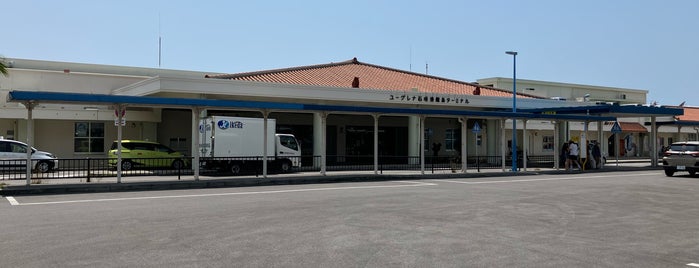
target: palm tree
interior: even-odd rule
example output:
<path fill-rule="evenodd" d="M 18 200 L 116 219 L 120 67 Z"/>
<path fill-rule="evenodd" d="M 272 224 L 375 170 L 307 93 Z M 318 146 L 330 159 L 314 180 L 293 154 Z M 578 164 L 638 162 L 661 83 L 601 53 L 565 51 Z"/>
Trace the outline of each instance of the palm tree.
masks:
<path fill-rule="evenodd" d="M 1 58 L 0 56 L 0 74 L 5 75 L 3 76 L 8 76 L 9 72 L 8 74 L 7 66 L 5 64 L 4 58 Z"/>

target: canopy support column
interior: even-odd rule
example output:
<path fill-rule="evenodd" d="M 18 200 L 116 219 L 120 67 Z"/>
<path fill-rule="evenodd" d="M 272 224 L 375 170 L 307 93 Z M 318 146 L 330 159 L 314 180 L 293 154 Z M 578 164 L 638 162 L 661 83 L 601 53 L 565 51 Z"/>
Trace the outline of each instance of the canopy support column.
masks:
<path fill-rule="evenodd" d="M 26 151 L 26 186 L 29 187 L 31 183 L 32 171 L 32 162 L 31 160 L 34 129 L 33 122 L 33 109 L 38 104 L 33 101 L 30 101 L 23 103 L 27 109 L 27 133 L 26 142 L 27 146 Z"/>

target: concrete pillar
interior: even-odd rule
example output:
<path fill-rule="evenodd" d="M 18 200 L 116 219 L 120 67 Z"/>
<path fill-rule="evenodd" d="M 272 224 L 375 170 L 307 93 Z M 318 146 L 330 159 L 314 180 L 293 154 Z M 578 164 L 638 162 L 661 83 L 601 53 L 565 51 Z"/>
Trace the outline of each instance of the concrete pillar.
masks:
<path fill-rule="evenodd" d="M 523 146 L 522 144 L 523 150 L 522 156 L 523 160 L 523 171 L 527 172 L 527 158 L 529 147 L 528 141 L 529 143 L 529 141 L 527 133 L 527 121 L 525 118 L 523 121 Z"/>
<path fill-rule="evenodd" d="M 120 123 L 117 126 L 117 183 L 121 183 L 122 177 L 122 157 L 121 150 L 123 149 L 121 144 L 122 138 L 123 128 Z M 125 109 L 124 105 L 118 104 L 115 107 L 118 122 L 121 122 L 124 114 L 125 113 Z"/>
<path fill-rule="evenodd" d="M 324 129 L 323 120 L 323 113 L 319 112 L 315 112 L 313 115 L 313 167 L 318 169 L 321 165 L 320 161 L 316 161 L 316 157 L 322 155 L 323 149 L 323 137 L 322 139 Z"/>
<path fill-rule="evenodd" d="M 195 182 L 199 180 L 200 170 L 199 171 L 200 155 L 200 134 L 201 132 L 199 127 L 200 123 L 200 115 L 201 107 L 192 107 L 192 131 L 191 136 L 192 134 L 191 149 L 191 154 L 194 158 L 192 164 Z M 205 128 L 207 126 L 201 125 Z"/>
<path fill-rule="evenodd" d="M 554 151 L 554 168 L 559 171 L 560 163 L 560 153 L 561 149 L 560 147 L 561 141 L 560 143 L 559 128 L 559 123 L 556 121 L 552 121 L 553 126 L 554 128 L 553 132 L 553 136 L 554 140 L 553 139 L 554 145 L 553 149 Z"/>
<path fill-rule="evenodd" d="M 467 118 L 462 116 L 459 120 L 461 124 L 461 157 L 462 173 L 467 173 L 467 159 L 468 155 L 467 152 L 468 148 L 467 143 L 468 145 L 467 132 L 468 132 L 467 125 Z"/>
<path fill-rule="evenodd" d="M 420 116 L 419 119 L 419 124 L 420 132 L 419 130 L 420 138 L 420 160 L 421 174 L 424 175 L 425 173 L 425 153 L 424 155 L 425 146 L 424 142 L 425 116 Z"/>
<path fill-rule="evenodd" d="M 27 129 L 26 138 L 27 136 L 26 142 L 27 146 L 26 155 L 26 186 L 29 187 L 31 183 L 32 169 L 32 163 L 31 158 L 32 150 L 31 150 L 33 143 L 34 135 L 33 114 L 33 110 L 36 105 L 36 103 L 31 102 L 23 103 L 27 109 L 27 126 L 26 131 Z"/>
<path fill-rule="evenodd" d="M 651 143 L 652 141 L 651 148 L 651 166 L 653 167 L 657 167 L 658 165 L 658 160 L 659 154 L 658 156 L 659 151 L 658 138 L 657 136 L 658 130 L 656 122 L 656 117 L 654 116 L 652 117 L 651 118 Z"/>
<path fill-rule="evenodd" d="M 504 119 L 500 119 L 499 122 L 500 122 L 499 127 L 500 125 L 500 136 L 501 140 L 500 147 L 500 151 L 502 170 L 503 172 L 506 171 L 506 147 L 507 149 L 506 133 L 505 128 L 506 130 L 506 120 Z"/>
<path fill-rule="evenodd" d="M 379 119 L 380 115 L 378 114 L 373 114 L 372 116 L 374 120 L 374 146 L 373 150 L 374 164 L 374 174 L 377 175 L 378 173 L 378 157 L 379 152 L 378 150 L 379 144 L 378 146 L 379 140 Z"/>
<path fill-rule="evenodd" d="M 604 140 L 603 129 L 603 122 L 598 120 L 597 125 L 597 139 L 600 152 L 603 157 L 604 153 L 604 148 L 606 144 L 606 140 Z M 598 167 L 599 168 L 601 169 L 604 165 L 604 159 L 602 156 Z"/>
<path fill-rule="evenodd" d="M 261 112 L 263 116 L 263 161 L 263 165 L 262 169 L 263 173 L 263 178 L 267 179 L 268 169 L 268 143 L 272 141 L 268 141 L 268 121 L 269 111 L 267 110 L 262 110 Z"/>
<path fill-rule="evenodd" d="M 419 156 L 421 155 L 420 146 L 423 141 L 419 138 L 421 137 L 420 130 L 420 116 L 409 116 L 408 119 L 409 123 L 408 128 L 408 148 L 409 164 L 414 164 L 415 165 L 419 164 L 420 160 Z"/>

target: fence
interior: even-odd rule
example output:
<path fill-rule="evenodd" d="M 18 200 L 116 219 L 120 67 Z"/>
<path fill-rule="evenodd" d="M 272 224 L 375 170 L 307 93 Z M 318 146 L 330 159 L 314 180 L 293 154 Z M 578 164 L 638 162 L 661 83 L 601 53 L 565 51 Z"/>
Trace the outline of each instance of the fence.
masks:
<path fill-rule="evenodd" d="M 89 181 L 93 178 L 117 176 L 116 159 L 104 158 L 72 158 L 70 159 L 58 159 L 58 166 L 46 172 L 31 170 L 31 179 L 46 179 L 83 178 Z M 122 176 L 172 176 L 193 175 L 192 167 L 193 159 L 189 158 L 131 158 L 122 160 Z M 200 174 L 208 176 L 253 175 L 262 175 L 262 157 L 232 157 L 230 158 L 200 158 Z M 327 155 L 326 160 L 326 171 L 374 171 L 374 157 L 370 155 Z M 292 161 L 280 161 L 268 162 L 268 174 L 276 174 L 286 172 L 315 172 L 321 169 L 321 156 L 303 156 Z M 398 171 L 402 170 L 415 171 L 421 170 L 420 157 L 404 156 L 379 156 L 378 161 L 378 170 L 383 171 Z M 462 162 L 460 157 L 437 156 L 425 156 L 425 167 L 426 171 L 447 170 L 457 171 L 462 169 Z M 0 180 L 13 180 L 26 179 L 26 160 L 0 160 Z M 473 170 L 502 168 L 502 156 L 469 156 L 466 162 L 467 168 Z M 528 167 L 553 167 L 553 156 L 549 155 L 527 156 Z M 287 166 L 283 166 L 300 160 L 303 166 L 289 170 Z M 518 166 L 523 168 L 523 160 L 520 156 L 518 160 Z M 511 157 L 506 157 L 506 166 L 511 165 Z M 32 166 L 36 166 L 38 160 L 32 160 Z"/>

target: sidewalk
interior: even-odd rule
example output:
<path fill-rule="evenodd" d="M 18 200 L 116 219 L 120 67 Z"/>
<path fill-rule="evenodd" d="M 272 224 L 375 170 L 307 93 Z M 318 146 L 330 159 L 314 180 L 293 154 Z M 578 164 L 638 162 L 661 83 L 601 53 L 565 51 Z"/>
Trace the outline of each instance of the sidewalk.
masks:
<path fill-rule="evenodd" d="M 94 178 L 88 183 L 85 178 L 53 179 L 34 180 L 28 187 L 25 180 L 0 180 L 0 196 L 35 194 L 56 194 L 125 191 L 138 191 L 184 189 L 227 187 L 240 187 L 274 185 L 330 183 L 368 181 L 407 180 L 457 178 L 470 178 L 504 176 L 530 176 L 542 174 L 564 174 L 640 170 L 661 170 L 663 167 L 651 167 L 649 161 L 619 161 L 618 166 L 615 160 L 611 160 L 602 169 L 579 171 L 566 171 L 562 169 L 546 168 L 528 168 L 525 172 L 523 168 L 516 172 L 499 169 L 481 169 L 480 172 L 470 167 L 466 173 L 454 172 L 450 169 L 428 170 L 423 174 L 419 171 L 384 171 L 376 174 L 372 171 L 330 171 L 324 176 L 317 172 L 303 172 L 267 175 L 267 178 L 252 176 L 200 176 L 198 181 L 191 175 L 181 176 L 179 181 L 177 176 L 132 176 L 122 177 L 121 183 L 117 183 L 117 177 Z"/>

